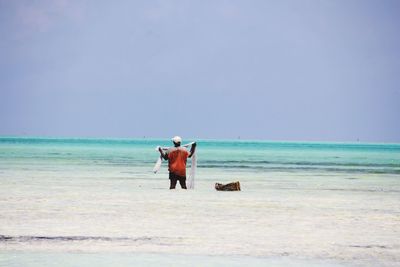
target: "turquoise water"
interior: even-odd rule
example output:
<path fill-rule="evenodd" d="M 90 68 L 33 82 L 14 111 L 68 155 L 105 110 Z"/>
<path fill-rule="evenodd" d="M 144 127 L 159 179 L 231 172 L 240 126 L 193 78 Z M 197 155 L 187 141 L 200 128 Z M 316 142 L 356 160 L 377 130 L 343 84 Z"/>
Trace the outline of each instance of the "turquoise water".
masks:
<path fill-rule="evenodd" d="M 263 172 L 280 171 L 284 172 L 291 171 L 322 171 L 326 172 L 367 173 L 400 174 L 400 144 L 371 144 L 349 143 L 311 143 L 289 142 L 237 141 L 220 141 L 200 140 L 198 142 L 201 148 L 199 152 L 199 169 L 210 169 L 236 171 Z M 4 137 L 0 139 L 0 157 L 3 170 L 19 164 L 27 165 L 31 163 L 49 165 L 49 162 L 60 165 L 93 166 L 104 166 L 117 167 L 122 166 L 151 168 L 155 161 L 156 156 L 153 148 L 160 144 L 171 145 L 167 140 L 157 140 L 99 139 L 23 138 Z"/>
<path fill-rule="evenodd" d="M 156 145 L 169 146 L 170 140 L 128 139 L 80 139 L 0 137 L 0 253 L 8 259 L 7 266 L 38 266 L 54 257 L 70 261 L 72 253 L 84 253 L 81 255 L 122 255 L 119 260 L 131 262 L 128 252 L 144 259 L 149 252 L 162 262 L 167 258 L 188 260 L 187 255 L 194 255 L 206 265 L 223 262 L 229 264 L 229 257 L 238 257 L 243 266 L 256 262 L 262 265 L 271 261 L 294 261 L 293 266 L 303 266 L 317 261 L 317 265 L 336 264 L 347 266 L 396 266 L 400 259 L 400 144 L 327 143 L 212 140 L 184 140 L 198 142 L 198 166 L 195 190 L 168 190 L 167 169 L 165 163 L 158 175 L 151 172 L 159 154 L 155 150 Z M 215 182 L 228 182 L 237 180 L 241 182 L 242 192 L 217 192 L 213 188 Z M 96 257 L 81 256 L 87 266 L 96 265 Z"/>

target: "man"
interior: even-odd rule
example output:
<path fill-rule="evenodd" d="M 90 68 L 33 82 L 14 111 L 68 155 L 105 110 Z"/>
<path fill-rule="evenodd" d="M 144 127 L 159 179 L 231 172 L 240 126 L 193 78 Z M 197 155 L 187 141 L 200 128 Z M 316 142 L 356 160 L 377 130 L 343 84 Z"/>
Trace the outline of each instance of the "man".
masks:
<path fill-rule="evenodd" d="M 183 147 L 181 145 L 182 140 L 180 136 L 175 136 L 172 140 L 174 147 L 169 149 L 164 153 L 160 147 L 159 151 L 162 157 L 169 162 L 169 169 L 170 189 L 175 189 L 178 180 L 182 189 L 187 189 L 186 184 L 186 167 L 187 157 L 191 158 L 195 151 L 196 147 L 196 143 L 193 143 L 189 152 Z"/>

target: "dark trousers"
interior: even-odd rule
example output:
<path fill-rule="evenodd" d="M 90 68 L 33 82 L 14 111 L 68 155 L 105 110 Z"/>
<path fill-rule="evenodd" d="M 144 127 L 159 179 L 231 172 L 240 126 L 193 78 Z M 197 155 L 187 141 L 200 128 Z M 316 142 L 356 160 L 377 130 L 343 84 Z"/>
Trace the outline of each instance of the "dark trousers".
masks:
<path fill-rule="evenodd" d="M 177 175 L 173 173 L 169 173 L 170 185 L 170 189 L 175 189 L 178 180 L 180 184 L 180 185 L 182 189 L 187 189 L 186 184 L 186 177 Z"/>

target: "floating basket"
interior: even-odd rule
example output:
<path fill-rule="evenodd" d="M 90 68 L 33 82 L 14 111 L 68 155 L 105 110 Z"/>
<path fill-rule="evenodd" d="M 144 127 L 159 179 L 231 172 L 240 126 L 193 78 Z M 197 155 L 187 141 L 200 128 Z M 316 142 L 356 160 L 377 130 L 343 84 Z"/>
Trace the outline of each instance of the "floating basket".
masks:
<path fill-rule="evenodd" d="M 218 191 L 241 191 L 240 184 L 240 182 L 238 181 L 226 184 L 215 183 L 215 189 Z"/>

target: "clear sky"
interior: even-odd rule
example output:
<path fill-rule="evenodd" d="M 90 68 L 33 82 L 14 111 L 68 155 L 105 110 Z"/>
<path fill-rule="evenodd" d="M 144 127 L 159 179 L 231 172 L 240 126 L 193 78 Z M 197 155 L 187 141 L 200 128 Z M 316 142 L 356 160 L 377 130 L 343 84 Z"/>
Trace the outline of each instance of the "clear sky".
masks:
<path fill-rule="evenodd" d="M 170 137 L 177 134 L 185 138 L 232 138 L 281 140 L 400 142 L 400 1 L 336 0 L 326 1 L 318 0 L 269 1 L 265 0 L 155 1 L 100 1 L 36 0 L 18 1 L 0 0 L 0 135 L 23 135 L 93 137 Z"/>

